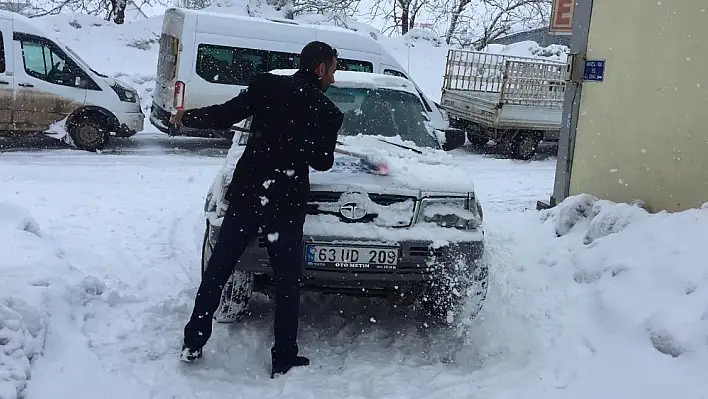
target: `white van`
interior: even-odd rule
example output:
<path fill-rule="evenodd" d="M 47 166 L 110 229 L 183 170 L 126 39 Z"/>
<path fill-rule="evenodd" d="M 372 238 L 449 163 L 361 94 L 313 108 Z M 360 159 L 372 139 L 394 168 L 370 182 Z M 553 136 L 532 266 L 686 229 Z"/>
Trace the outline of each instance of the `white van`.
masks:
<path fill-rule="evenodd" d="M 338 70 L 344 70 L 388 74 L 408 78 L 402 66 L 373 38 L 351 30 L 330 26 L 303 24 L 290 20 L 280 20 L 230 15 L 176 8 L 171 8 L 165 11 L 161 33 L 156 82 L 150 118 L 151 123 L 160 130 L 170 135 L 181 135 L 213 137 L 228 134 L 220 131 L 201 131 L 172 125 L 169 120 L 173 110 L 197 108 L 228 101 L 243 89 L 256 74 L 277 69 L 298 68 L 299 53 L 306 44 L 315 40 L 324 41 L 337 49 L 339 56 Z M 441 109 L 416 86 L 432 124 L 441 129 L 446 129 L 449 125 Z"/>
<path fill-rule="evenodd" d="M 128 85 L 94 71 L 73 51 L 41 30 L 29 18 L 13 12 L 0 11 L 0 135 L 13 136 L 46 132 L 56 122 L 64 121 L 64 127 L 69 134 L 75 146 L 84 150 L 95 151 L 103 148 L 111 135 L 128 137 L 142 130 L 144 119 L 137 91 Z"/>

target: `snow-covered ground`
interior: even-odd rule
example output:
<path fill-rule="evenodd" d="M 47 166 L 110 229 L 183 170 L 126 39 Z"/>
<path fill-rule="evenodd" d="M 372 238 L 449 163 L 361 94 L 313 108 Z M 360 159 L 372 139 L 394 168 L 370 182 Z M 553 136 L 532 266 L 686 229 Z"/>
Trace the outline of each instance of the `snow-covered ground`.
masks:
<path fill-rule="evenodd" d="M 708 275 L 702 241 L 708 234 L 708 209 L 650 215 L 637 206 L 609 203 L 586 196 L 573 197 L 552 211 L 535 212 L 535 200 L 547 199 L 553 187 L 555 159 L 541 156 L 528 163 L 458 149 L 452 153 L 468 170 L 484 207 L 488 256 L 491 262 L 491 285 L 485 308 L 461 338 L 427 328 L 407 311 L 371 301 L 305 295 L 300 335 L 302 352 L 312 357 L 312 365 L 275 380 L 268 379 L 272 319 L 271 302 L 253 301 L 253 314 L 234 326 L 218 325 L 200 364 L 184 365 L 177 361 L 183 327 L 189 315 L 198 283 L 204 197 L 228 150 L 222 141 L 168 138 L 148 125 L 146 131 L 130 139 L 113 141 L 103 153 L 93 154 L 60 148 L 46 150 L 15 148 L 0 155 L 0 399 L 91 398 L 202 398 L 206 397 L 281 398 L 656 398 L 707 398 L 708 382 L 703 376 L 708 365 Z M 146 112 L 152 91 L 160 18 L 116 27 L 90 17 L 62 15 L 38 19 L 99 71 L 131 81 L 140 89 Z M 438 99 L 446 49 L 415 33 L 400 39 L 382 38 L 405 66 L 410 52 L 411 74 L 433 99 Z M 491 50 L 523 55 L 540 51 L 532 42 Z"/>
<path fill-rule="evenodd" d="M 255 301 L 252 315 L 234 326 L 218 325 L 201 364 L 185 365 L 177 361 L 182 329 L 189 315 L 198 283 L 203 197 L 223 160 L 223 149 L 206 140 L 175 140 L 147 134 L 97 155 L 65 149 L 3 152 L 0 208 L 0 398 L 15 398 L 19 389 L 29 398 L 169 398 L 228 397 L 318 398 L 323 397 L 452 398 L 594 398 L 667 397 L 698 398 L 708 394 L 708 383 L 703 376 L 707 364 L 708 290 L 702 241 L 708 231 L 707 210 L 650 216 L 636 206 L 606 203 L 581 195 L 550 211 L 527 210 L 551 190 L 555 160 L 520 162 L 454 150 L 455 157 L 466 163 L 485 207 L 488 255 L 492 263 L 490 293 L 483 311 L 460 339 L 425 327 L 405 310 L 370 301 L 307 295 L 304 302 L 300 337 L 303 353 L 312 356 L 313 365 L 272 381 L 268 377 L 271 336 L 271 302 Z"/>

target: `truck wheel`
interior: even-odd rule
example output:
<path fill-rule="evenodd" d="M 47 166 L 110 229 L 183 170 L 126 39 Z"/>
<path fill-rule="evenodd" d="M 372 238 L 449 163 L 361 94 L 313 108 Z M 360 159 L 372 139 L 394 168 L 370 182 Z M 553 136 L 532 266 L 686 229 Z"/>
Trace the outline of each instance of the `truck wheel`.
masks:
<path fill-rule="evenodd" d="M 239 321 L 245 315 L 247 306 L 253 292 L 254 280 L 254 273 L 234 270 L 224 287 L 222 293 L 219 306 L 216 311 L 213 318 L 219 323 L 231 323 Z M 203 277 L 208 265 L 213 249 L 208 237 L 209 227 L 208 222 L 204 237 L 202 251 L 201 273 Z"/>
<path fill-rule="evenodd" d="M 518 159 L 525 160 L 529 160 L 535 155 L 542 136 L 532 132 L 519 132 L 513 139 L 511 145 L 511 151 L 513 156 Z"/>
<path fill-rule="evenodd" d="M 467 275 L 453 273 L 449 275 L 441 276 L 431 282 L 427 291 L 424 295 L 422 307 L 426 317 L 430 322 L 436 325 L 454 326 L 463 321 L 470 321 L 477 317 L 483 306 L 488 290 L 488 266 L 481 260 L 477 260 L 473 271 Z"/>
<path fill-rule="evenodd" d="M 90 112 L 80 115 L 70 120 L 67 127 L 67 130 L 76 147 L 82 150 L 94 152 L 104 148 L 110 137 L 108 124 L 105 117 L 97 113 Z"/>

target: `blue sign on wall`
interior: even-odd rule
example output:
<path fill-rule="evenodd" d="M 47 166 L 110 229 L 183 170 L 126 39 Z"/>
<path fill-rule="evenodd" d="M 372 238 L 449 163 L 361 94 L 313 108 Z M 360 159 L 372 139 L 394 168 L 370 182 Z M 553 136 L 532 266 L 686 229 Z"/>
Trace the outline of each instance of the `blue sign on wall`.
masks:
<path fill-rule="evenodd" d="M 604 80 L 605 64 L 605 60 L 586 60 L 585 62 L 583 75 L 582 77 L 583 81 L 592 81 L 601 82 Z"/>

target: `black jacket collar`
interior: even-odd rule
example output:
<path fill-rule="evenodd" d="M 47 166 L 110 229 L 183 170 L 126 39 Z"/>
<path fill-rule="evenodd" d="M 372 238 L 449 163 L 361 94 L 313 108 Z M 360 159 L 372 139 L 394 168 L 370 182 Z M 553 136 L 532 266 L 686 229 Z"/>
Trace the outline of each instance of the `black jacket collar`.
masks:
<path fill-rule="evenodd" d="M 319 83 L 319 79 L 315 73 L 310 71 L 302 70 L 304 69 L 300 69 L 294 73 L 296 74 L 292 75 L 294 76 L 302 79 L 309 84 L 319 89 L 320 87 Z"/>

